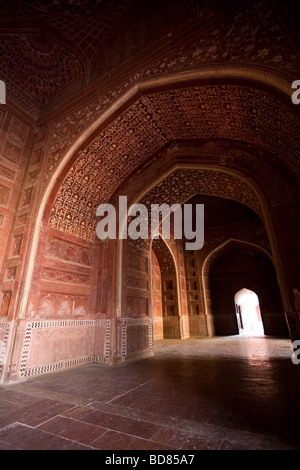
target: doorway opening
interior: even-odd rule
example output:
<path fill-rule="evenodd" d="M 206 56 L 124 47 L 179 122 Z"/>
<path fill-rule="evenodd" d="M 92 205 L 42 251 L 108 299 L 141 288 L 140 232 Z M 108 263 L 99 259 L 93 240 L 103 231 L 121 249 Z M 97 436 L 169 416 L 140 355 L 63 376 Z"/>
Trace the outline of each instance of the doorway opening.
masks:
<path fill-rule="evenodd" d="M 234 299 L 236 311 L 236 316 L 239 330 L 239 334 L 251 334 L 260 336 L 264 335 L 264 330 L 262 318 L 260 309 L 259 300 L 257 294 L 249 289 L 243 288 L 235 294 Z"/>
<path fill-rule="evenodd" d="M 181 326 L 180 321 L 178 299 L 177 280 L 175 263 L 170 250 L 163 238 L 160 237 L 152 241 L 152 293 L 153 315 L 153 339 L 176 339 L 181 338 Z"/>

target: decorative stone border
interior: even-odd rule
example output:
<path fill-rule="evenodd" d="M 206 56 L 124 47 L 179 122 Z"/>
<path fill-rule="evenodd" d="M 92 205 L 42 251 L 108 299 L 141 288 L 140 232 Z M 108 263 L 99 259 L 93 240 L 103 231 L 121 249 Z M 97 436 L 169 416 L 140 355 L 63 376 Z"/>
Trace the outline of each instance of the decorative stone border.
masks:
<path fill-rule="evenodd" d="M 45 374 L 77 366 L 95 363 L 109 363 L 110 341 L 110 320 L 63 320 L 59 321 L 53 320 L 47 321 L 36 321 L 28 322 L 25 333 L 21 362 L 19 373 L 19 378 L 22 379 Z M 92 355 L 74 358 L 68 360 L 64 360 L 40 366 L 27 367 L 32 340 L 32 334 L 35 329 L 57 328 L 82 327 L 84 326 L 92 327 L 101 326 L 106 326 L 104 353 L 104 356 L 98 356 Z"/>
<path fill-rule="evenodd" d="M 5 363 L 5 360 L 9 335 L 11 324 L 11 322 L 0 322 L 0 330 L 2 333 L 2 338 L 0 342 L 0 383 L 3 371 L 3 367 Z"/>
<path fill-rule="evenodd" d="M 144 319 L 130 319 L 119 319 L 120 347 L 120 355 L 117 359 L 123 363 L 129 361 L 131 361 L 153 355 L 153 326 L 152 319 L 148 318 Z M 145 325 L 148 329 L 147 336 L 148 341 L 147 346 L 136 350 L 132 352 L 128 351 L 128 330 L 131 327 L 140 327 Z"/>

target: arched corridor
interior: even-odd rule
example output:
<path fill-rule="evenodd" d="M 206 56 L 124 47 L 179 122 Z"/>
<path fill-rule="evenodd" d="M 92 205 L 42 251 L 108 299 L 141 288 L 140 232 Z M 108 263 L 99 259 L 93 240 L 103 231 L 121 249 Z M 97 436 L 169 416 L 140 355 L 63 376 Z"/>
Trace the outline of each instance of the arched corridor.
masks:
<path fill-rule="evenodd" d="M 122 446 L 128 448 L 230 448 L 298 446 L 294 434 L 299 411 L 296 399 L 299 395 L 298 369 L 290 362 L 291 344 L 300 340 L 300 131 L 299 44 L 297 18 L 300 14 L 298 0 L 229 0 L 83 0 L 1 0 L 0 42 L 0 326 L 0 447 L 36 446 L 70 448 Z M 256 317 L 248 317 L 240 293 L 246 289 L 257 294 Z M 164 230 L 164 222 L 171 220 L 172 233 Z M 260 326 L 260 334 L 252 332 L 254 323 Z"/>

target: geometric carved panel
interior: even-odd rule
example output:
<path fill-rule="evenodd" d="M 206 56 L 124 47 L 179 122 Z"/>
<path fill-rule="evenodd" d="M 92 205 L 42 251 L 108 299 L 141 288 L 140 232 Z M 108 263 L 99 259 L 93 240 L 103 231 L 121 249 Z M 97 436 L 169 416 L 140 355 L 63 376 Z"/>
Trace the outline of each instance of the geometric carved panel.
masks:
<path fill-rule="evenodd" d="M 119 319 L 118 324 L 118 329 L 120 336 L 120 340 L 118 357 L 121 362 L 124 362 L 128 360 L 133 360 L 152 355 L 153 351 L 152 328 L 152 320 L 146 318 L 140 319 Z"/>
<path fill-rule="evenodd" d="M 10 189 L 2 185 L 0 185 L 0 205 L 5 206 L 9 205 L 8 204 L 9 197 L 10 191 Z"/>
<path fill-rule="evenodd" d="M 28 126 L 16 118 L 14 116 L 11 121 L 8 133 L 9 133 L 10 138 L 16 141 L 21 145 L 25 145 L 27 138 L 29 130 Z"/>
<path fill-rule="evenodd" d="M 12 293 L 11 291 L 7 291 L 2 293 L 2 298 L 0 311 L 0 315 L 3 316 L 3 317 L 8 315 L 10 303 L 11 301 Z"/>
<path fill-rule="evenodd" d="M 23 237 L 23 235 L 16 235 L 14 238 L 14 240 L 12 248 L 12 256 L 19 256 L 20 254 Z"/>
<path fill-rule="evenodd" d="M 13 181 L 15 176 L 15 172 L 9 169 L 5 166 L 4 165 L 0 165 L 0 176 L 9 180 Z"/>
<path fill-rule="evenodd" d="M 7 141 L 5 144 L 3 153 L 3 157 L 7 159 L 13 163 L 17 165 L 19 165 L 21 161 L 21 159 L 22 149 L 15 145 L 10 142 Z"/>
<path fill-rule="evenodd" d="M 132 316 L 137 315 L 146 316 L 144 315 L 149 315 L 148 306 L 148 299 L 139 297 L 127 296 L 126 307 L 126 315 Z"/>

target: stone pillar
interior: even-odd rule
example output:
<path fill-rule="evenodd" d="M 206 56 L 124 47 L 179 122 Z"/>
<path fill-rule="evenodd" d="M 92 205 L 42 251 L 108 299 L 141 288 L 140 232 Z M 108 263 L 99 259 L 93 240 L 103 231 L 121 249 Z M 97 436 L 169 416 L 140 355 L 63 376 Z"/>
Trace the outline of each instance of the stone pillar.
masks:
<path fill-rule="evenodd" d="M 300 308 L 297 294 L 300 290 L 300 235 L 299 212 L 293 203 L 287 202 L 288 203 L 277 205 L 271 209 L 271 220 L 273 229 L 272 240 L 274 261 L 276 266 L 279 285 L 284 303 L 285 313 L 290 335 L 292 341 L 300 338 Z"/>

